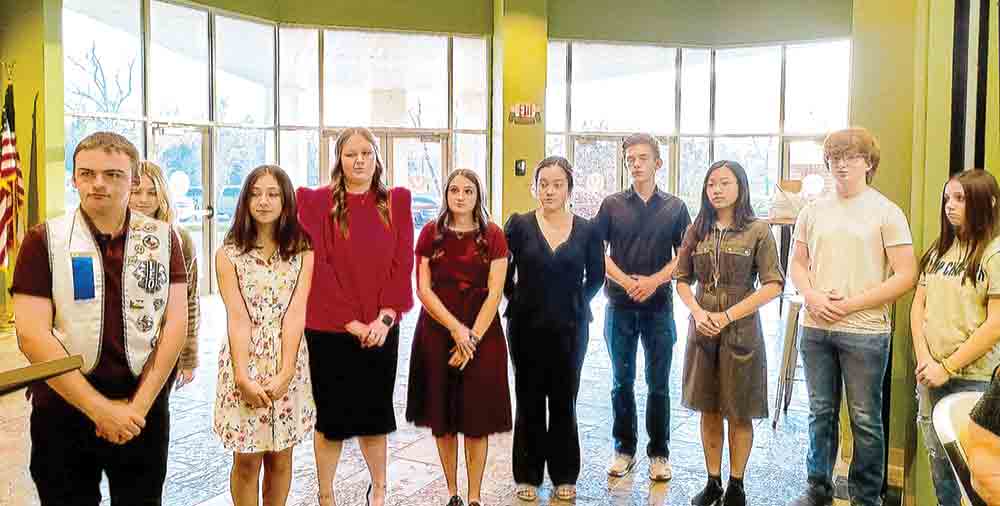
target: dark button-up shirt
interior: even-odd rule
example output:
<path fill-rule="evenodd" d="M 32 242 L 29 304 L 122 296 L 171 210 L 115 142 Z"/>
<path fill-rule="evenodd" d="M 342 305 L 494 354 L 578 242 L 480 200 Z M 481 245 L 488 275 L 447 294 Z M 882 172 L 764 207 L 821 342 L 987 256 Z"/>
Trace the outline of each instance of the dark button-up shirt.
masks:
<path fill-rule="evenodd" d="M 600 236 L 610 247 L 610 258 L 627 275 L 651 275 L 663 269 L 672 259 L 675 251 L 680 248 L 685 232 L 691 221 L 687 208 L 680 199 L 657 188 L 645 203 L 633 188 L 608 196 L 602 203 L 594 222 Z M 642 303 L 634 302 L 621 286 L 609 279 L 605 287 L 611 305 L 622 309 L 660 310 L 671 307 L 672 290 L 669 283 L 665 283 L 648 299 Z"/>

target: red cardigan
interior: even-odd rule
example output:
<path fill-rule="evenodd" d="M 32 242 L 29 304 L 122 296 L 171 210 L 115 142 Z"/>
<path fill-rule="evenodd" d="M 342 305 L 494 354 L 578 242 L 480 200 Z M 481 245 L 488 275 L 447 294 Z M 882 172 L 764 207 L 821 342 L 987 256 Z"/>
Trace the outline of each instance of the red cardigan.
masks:
<path fill-rule="evenodd" d="M 391 308 L 400 316 L 413 306 L 412 281 L 414 234 L 411 210 L 411 195 L 407 188 L 392 188 L 389 196 L 391 227 L 387 227 L 381 220 L 375 204 L 374 192 L 347 195 L 349 236 L 345 239 L 329 215 L 332 205 L 331 187 L 302 188 L 296 191 L 299 221 L 310 238 L 314 249 L 315 261 L 306 314 L 306 328 L 326 332 L 345 332 L 345 325 L 354 319 L 367 324 L 374 320 L 382 308 Z"/>

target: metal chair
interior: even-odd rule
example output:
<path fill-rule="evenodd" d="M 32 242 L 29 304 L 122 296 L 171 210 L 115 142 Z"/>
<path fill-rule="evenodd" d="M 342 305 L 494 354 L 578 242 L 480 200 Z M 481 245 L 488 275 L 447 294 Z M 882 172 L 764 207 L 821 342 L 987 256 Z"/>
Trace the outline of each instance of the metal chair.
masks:
<path fill-rule="evenodd" d="M 964 427 L 968 425 L 970 419 L 969 414 L 983 393 L 977 392 L 962 392 L 949 395 L 940 400 L 936 405 L 933 412 L 933 427 L 945 450 L 953 471 L 959 483 L 965 501 L 973 506 L 986 506 L 985 502 L 975 491 L 971 485 L 971 478 L 967 458 L 958 438 L 959 434 Z"/>

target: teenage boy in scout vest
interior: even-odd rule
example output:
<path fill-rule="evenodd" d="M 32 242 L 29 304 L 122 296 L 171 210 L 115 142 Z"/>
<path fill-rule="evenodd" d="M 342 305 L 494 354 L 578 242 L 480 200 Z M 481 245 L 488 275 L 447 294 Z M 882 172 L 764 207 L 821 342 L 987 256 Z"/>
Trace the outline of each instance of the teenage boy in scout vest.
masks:
<path fill-rule="evenodd" d="M 98 131 L 82 140 L 73 153 L 73 183 L 80 196 L 80 207 L 29 230 L 24 239 L 16 266 L 12 291 L 19 347 L 32 364 L 78 354 L 83 356 L 84 367 L 32 388 L 30 471 L 43 505 L 97 505 L 101 499 L 99 487 L 102 472 L 108 476 L 112 505 L 159 505 L 166 471 L 169 429 L 168 410 L 168 384 L 185 337 L 185 273 L 181 249 L 168 224 L 127 210 L 139 158 L 136 147 L 121 135 Z"/>

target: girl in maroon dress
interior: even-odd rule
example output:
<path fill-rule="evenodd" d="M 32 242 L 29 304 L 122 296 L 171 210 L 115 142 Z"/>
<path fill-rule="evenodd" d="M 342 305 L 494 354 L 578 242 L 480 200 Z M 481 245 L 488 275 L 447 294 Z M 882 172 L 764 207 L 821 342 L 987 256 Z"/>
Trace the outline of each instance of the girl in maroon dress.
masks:
<path fill-rule="evenodd" d="M 328 187 L 298 189 L 299 221 L 312 240 L 316 258 L 307 309 L 305 335 L 310 353 L 310 366 L 316 410 L 316 433 L 314 437 L 320 506 L 335 505 L 333 485 L 344 439 L 357 437 L 371 476 L 370 505 L 383 506 L 386 495 L 386 435 L 396 429 L 393 398 L 398 356 L 399 319 L 412 305 L 413 233 L 410 192 L 404 188 L 387 188 L 382 182 L 383 168 L 372 133 L 363 127 L 345 130 L 335 142 L 335 162 Z"/>
<path fill-rule="evenodd" d="M 437 220 L 428 223 L 421 232 L 416 246 L 418 296 L 423 306 L 413 338 L 406 418 L 420 427 L 430 427 L 436 440 L 450 495 L 448 506 L 460 506 L 464 503 L 457 493 L 457 433 L 464 435 L 467 461 L 469 506 L 479 505 L 481 484 L 486 461 L 489 434 L 509 431 L 512 427 L 511 403 L 507 375 L 507 348 L 497 311 L 506 275 L 508 251 L 503 231 L 489 220 L 484 209 L 482 188 L 475 172 L 458 168 L 451 173 L 446 184 L 446 202 Z"/>

